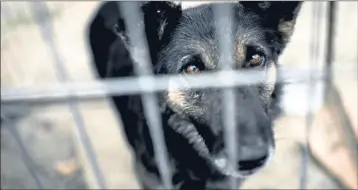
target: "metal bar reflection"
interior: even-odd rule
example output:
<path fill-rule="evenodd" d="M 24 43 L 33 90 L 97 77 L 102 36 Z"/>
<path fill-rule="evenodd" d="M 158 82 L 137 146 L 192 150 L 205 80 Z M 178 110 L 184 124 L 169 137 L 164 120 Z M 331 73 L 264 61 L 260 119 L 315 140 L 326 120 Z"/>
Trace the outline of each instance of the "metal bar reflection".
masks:
<path fill-rule="evenodd" d="M 266 79 L 265 72 L 257 71 L 220 71 L 215 73 L 208 73 L 197 76 L 187 76 L 186 79 L 190 84 L 190 86 L 180 82 L 183 79 L 179 76 L 160 76 L 156 77 L 152 76 L 127 77 L 118 79 L 105 79 L 100 81 L 80 82 L 68 82 L 57 84 L 48 87 L 34 88 L 36 87 L 11 88 L 1 87 L 1 104 L 15 104 L 23 102 L 38 102 L 61 101 L 68 101 L 72 99 L 79 101 L 96 98 L 103 98 L 109 95 L 127 95 L 163 91 L 168 89 L 168 81 L 170 80 L 176 82 L 176 89 L 189 89 L 220 88 L 233 87 L 243 85 L 251 85 L 259 83 Z M 312 72 L 316 74 L 312 77 L 314 81 L 320 81 L 324 79 L 325 74 L 322 70 L 318 69 L 313 70 L 296 68 L 297 69 L 286 69 L 280 68 L 282 74 L 277 81 L 284 83 L 305 83 L 309 81 L 307 76 Z M 355 77 L 356 71 L 347 68 L 347 71 L 342 70 L 339 77 L 349 79 L 349 77 Z M 231 80 L 224 83 L 218 79 L 221 75 L 230 76 Z M 155 84 L 154 87 L 150 85 Z"/>
<path fill-rule="evenodd" d="M 232 37 L 233 35 L 232 20 L 233 12 L 231 4 L 215 4 L 213 10 L 214 14 L 215 26 L 215 36 L 217 41 L 219 45 L 220 55 L 219 65 L 221 69 L 226 70 L 232 70 L 235 63 L 233 57 L 234 53 L 233 52 L 234 46 Z M 237 134 L 235 114 L 235 98 L 234 89 L 231 87 L 222 90 L 223 110 L 223 118 L 224 132 L 225 142 L 224 142 L 228 157 L 229 162 L 228 164 L 232 166 L 236 166 L 237 160 Z M 230 180 L 230 185 L 231 189 L 238 189 L 237 179 L 232 177 Z M 224 75 L 220 75 L 220 79 L 224 83 L 231 80 L 231 77 Z"/>
<path fill-rule="evenodd" d="M 151 62 L 145 31 L 143 20 L 143 16 L 141 13 L 139 2 L 118 2 L 118 7 L 124 19 L 130 43 L 130 50 L 131 56 L 135 63 L 135 71 L 137 75 L 152 75 Z M 168 153 L 164 138 L 161 116 L 159 110 L 158 101 L 155 93 L 142 93 L 141 96 L 145 115 L 151 136 L 154 148 L 156 162 L 157 162 L 160 175 L 165 189 L 172 189 L 172 176 L 169 165 Z M 155 83 L 148 83 L 144 84 L 144 81 L 139 80 L 139 84 L 141 88 L 154 88 Z"/>
<path fill-rule="evenodd" d="M 313 99 L 308 98 L 313 95 L 314 97 L 314 90 L 316 83 L 313 79 L 314 73 L 311 71 L 318 66 L 319 58 L 319 47 L 320 43 L 319 39 L 320 33 L 320 28 L 322 13 L 322 4 L 314 1 L 313 5 L 313 9 L 312 16 L 313 16 L 312 23 L 312 32 L 310 48 L 310 57 L 312 61 L 310 64 L 311 69 L 309 77 L 307 92 L 310 96 L 307 95 L 307 100 L 308 103 L 307 108 L 306 120 L 305 129 L 305 142 L 304 149 L 301 160 L 300 173 L 300 181 L 299 185 L 300 189 L 307 189 L 308 179 L 308 165 L 310 152 L 309 145 L 309 135 L 313 123 L 314 115 L 312 112 L 312 105 L 315 105 L 311 102 Z"/>

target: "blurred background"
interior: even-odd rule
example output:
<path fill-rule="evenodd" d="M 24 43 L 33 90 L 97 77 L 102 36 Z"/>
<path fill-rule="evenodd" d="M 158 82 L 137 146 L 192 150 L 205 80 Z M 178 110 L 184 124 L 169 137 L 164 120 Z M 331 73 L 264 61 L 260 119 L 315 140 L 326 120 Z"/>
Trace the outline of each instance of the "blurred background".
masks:
<path fill-rule="evenodd" d="M 74 118 L 69 111 L 67 104 L 56 104 L 36 105 L 24 104 L 11 105 L 1 105 L 1 189 L 27 189 L 38 188 L 38 182 L 44 189 L 80 189 L 97 187 L 88 159 L 84 154 L 77 137 Z M 322 92 L 317 84 L 317 93 L 310 95 L 315 101 L 314 119 L 309 136 L 311 153 L 308 160 L 308 174 L 307 189 L 358 189 L 357 160 L 352 157 L 352 152 L 346 140 L 354 136 L 353 142 L 357 149 L 357 44 L 358 2 L 341 1 L 337 3 L 337 7 L 334 54 L 334 83 L 340 98 L 339 105 L 336 100 L 326 104 L 320 104 Z M 1 1 L 1 89 L 20 88 L 47 87 L 58 83 L 54 66 L 56 59 L 43 38 L 39 25 L 35 20 L 31 2 L 2 2 Z M 306 117 L 305 116 L 306 94 L 302 92 L 302 86 L 293 86 L 286 90 L 288 95 L 284 102 L 286 113 L 280 117 L 276 124 L 275 130 L 277 141 L 277 149 L 273 161 L 264 169 L 247 180 L 242 188 L 267 189 L 297 189 L 299 185 L 301 161 L 305 136 Z M 139 188 L 133 172 L 130 150 L 123 138 L 123 134 L 120 123 L 107 98 L 98 100 L 78 103 L 79 111 L 82 115 L 88 134 L 108 188 L 129 189 Z M 91 65 L 91 58 L 85 39 L 85 29 L 99 3 L 95 1 L 52 1 L 47 3 L 53 31 L 55 46 L 71 81 L 82 82 L 95 80 L 95 73 Z M 300 67 L 310 67 L 310 45 L 312 41 L 312 15 L 314 2 L 306 1 L 303 6 L 291 41 L 280 60 L 280 64 Z M 321 30 L 316 40 L 323 41 L 319 49 L 321 59 L 324 60 L 326 29 L 326 12 L 327 2 L 316 2 L 322 6 L 321 22 L 315 27 Z M 184 9 L 204 2 L 194 2 L 186 1 L 182 3 Z M 346 128 L 350 128 L 350 136 L 347 136 Z"/>

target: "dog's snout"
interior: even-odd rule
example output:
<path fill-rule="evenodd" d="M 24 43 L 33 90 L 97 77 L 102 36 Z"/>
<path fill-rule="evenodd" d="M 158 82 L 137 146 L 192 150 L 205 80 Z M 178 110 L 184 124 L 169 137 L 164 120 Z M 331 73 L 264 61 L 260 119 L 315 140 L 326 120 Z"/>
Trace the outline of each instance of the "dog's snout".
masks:
<path fill-rule="evenodd" d="M 251 174 L 257 171 L 267 163 L 271 156 L 274 145 L 274 138 L 272 128 L 272 123 L 266 112 L 265 108 L 257 94 L 258 93 L 257 89 L 247 87 L 244 87 L 236 89 L 235 100 L 236 107 L 233 113 L 235 118 L 235 126 L 236 133 L 235 138 L 236 142 L 236 151 L 232 154 L 236 154 L 236 159 L 235 170 L 245 175 Z M 225 134 L 225 124 L 224 119 L 218 111 L 222 111 L 211 105 L 212 107 L 210 116 L 212 116 L 209 120 L 212 124 L 213 134 L 218 134 L 219 138 L 213 143 L 212 153 L 218 158 L 228 158 L 228 150 L 224 149 L 228 147 L 224 144 Z M 218 121 L 224 121 L 219 124 Z M 216 118 L 221 117 L 220 119 Z M 222 127 L 215 127 L 220 126 Z"/>
<path fill-rule="evenodd" d="M 267 132 L 270 126 L 263 125 L 259 123 L 255 123 L 255 126 L 249 125 L 241 126 L 241 131 L 238 135 L 238 147 L 237 152 L 238 164 L 239 170 L 244 171 L 242 170 L 252 171 L 263 166 L 266 162 L 270 156 L 271 152 L 270 152 L 272 145 L 273 147 L 271 133 Z M 241 133 L 244 131 L 246 133 Z"/>

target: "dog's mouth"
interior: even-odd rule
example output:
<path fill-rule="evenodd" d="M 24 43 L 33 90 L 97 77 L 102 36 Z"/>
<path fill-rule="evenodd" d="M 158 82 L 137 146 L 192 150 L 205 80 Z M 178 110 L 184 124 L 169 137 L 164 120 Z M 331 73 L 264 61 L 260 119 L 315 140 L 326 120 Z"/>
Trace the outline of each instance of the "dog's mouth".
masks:
<path fill-rule="evenodd" d="M 254 160 L 239 161 L 236 165 L 231 165 L 229 162 L 228 156 L 218 156 L 214 155 L 210 152 L 208 147 L 203 136 L 199 133 L 194 124 L 189 123 L 186 125 L 171 125 L 174 130 L 188 141 L 188 143 L 192 145 L 193 149 L 203 158 L 207 161 L 209 165 L 222 175 L 237 178 L 244 178 L 257 172 L 267 164 L 270 159 L 269 157 L 264 157 Z"/>

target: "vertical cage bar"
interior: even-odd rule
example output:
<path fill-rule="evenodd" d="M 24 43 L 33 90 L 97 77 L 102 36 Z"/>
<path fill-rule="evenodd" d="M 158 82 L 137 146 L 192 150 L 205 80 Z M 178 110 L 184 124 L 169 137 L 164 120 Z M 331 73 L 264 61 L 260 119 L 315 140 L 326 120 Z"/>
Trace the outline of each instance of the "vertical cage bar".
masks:
<path fill-rule="evenodd" d="M 308 179 L 308 165 L 310 152 L 309 145 L 309 133 L 310 133 L 314 118 L 312 105 L 314 105 L 312 101 L 314 99 L 310 99 L 308 95 L 314 95 L 314 90 L 316 83 L 314 80 L 314 75 L 315 75 L 314 71 L 318 65 L 319 53 L 319 48 L 320 42 L 319 44 L 320 29 L 322 9 L 322 4 L 317 2 L 313 2 L 313 7 L 312 14 L 313 18 L 312 21 L 312 32 L 310 48 L 310 59 L 311 57 L 310 70 L 307 92 L 307 103 L 308 101 L 305 128 L 305 139 L 303 153 L 301 158 L 300 177 L 299 185 L 300 189 L 307 189 Z"/>
<path fill-rule="evenodd" d="M 353 160 L 358 160 L 357 150 L 357 146 L 356 139 L 354 130 L 353 132 L 353 127 L 343 107 L 342 103 L 341 98 L 338 93 L 338 92 L 334 86 L 333 81 L 334 76 L 333 73 L 333 61 L 335 53 L 335 47 L 334 49 L 335 44 L 334 39 L 336 24 L 336 15 L 337 5 L 335 1 L 328 2 L 327 12 L 327 34 L 326 39 L 327 43 L 326 48 L 325 70 L 326 76 L 325 80 L 326 84 L 325 95 L 325 101 L 333 103 L 335 112 L 341 123 L 343 128 L 342 131 L 345 137 L 345 141 L 350 151 L 351 151 Z"/>
<path fill-rule="evenodd" d="M 54 60 L 54 66 L 57 79 L 61 82 L 67 82 L 69 77 L 68 77 L 63 61 L 62 61 L 58 52 L 56 49 L 55 44 L 53 40 L 53 31 L 49 15 L 49 11 L 47 6 L 46 6 L 45 2 L 36 2 L 31 3 L 34 13 L 35 18 L 40 27 L 40 31 L 42 35 L 43 39 L 49 48 L 49 50 Z M 68 102 L 69 109 L 72 115 L 75 122 L 76 135 L 79 137 L 80 144 L 84 149 L 85 154 L 92 168 L 99 188 L 102 189 L 106 189 L 106 185 L 105 180 L 99 166 L 94 150 L 87 133 L 86 128 L 83 117 L 80 112 L 77 103 L 73 99 Z"/>
<path fill-rule="evenodd" d="M 327 22 L 327 34 L 326 38 L 327 46 L 326 44 L 325 66 L 326 81 L 326 89 L 324 95 L 325 93 L 326 97 L 330 90 L 332 83 L 333 77 L 333 64 L 332 64 L 334 57 L 334 33 L 336 18 L 335 20 L 336 12 L 336 2 L 332 1 L 329 1 L 327 9 L 328 9 Z"/>
<path fill-rule="evenodd" d="M 219 45 L 220 55 L 219 65 L 221 69 L 226 70 L 226 69 L 230 70 L 234 67 L 233 52 L 234 47 L 232 39 L 233 34 L 232 21 L 233 12 L 231 3 L 226 4 L 218 4 L 214 6 L 213 10 L 214 14 L 215 26 L 215 36 L 217 41 Z M 224 127 L 225 145 L 228 157 L 229 163 L 228 163 L 231 167 L 235 167 L 237 164 L 237 151 L 236 142 L 237 135 L 235 115 L 235 99 L 233 89 L 233 87 L 222 89 L 223 110 L 222 115 L 223 113 L 223 123 Z M 230 188 L 237 189 L 238 187 L 236 178 L 230 177 Z M 221 80 L 225 83 L 231 81 L 230 76 L 224 75 L 226 76 L 221 76 Z"/>
<path fill-rule="evenodd" d="M 151 66 L 152 65 L 146 39 L 144 24 L 142 21 L 144 15 L 141 14 L 140 6 L 139 2 L 118 2 L 118 7 L 120 12 L 124 18 L 125 25 L 127 28 L 127 33 L 129 37 L 130 45 L 130 52 L 135 64 L 135 71 L 137 75 L 152 75 L 153 73 Z M 172 174 L 169 165 L 168 153 L 164 138 L 161 118 L 159 110 L 158 101 L 155 93 L 143 93 L 141 96 L 145 115 L 153 143 L 156 161 L 159 167 L 159 172 L 165 189 L 172 189 Z M 141 88 L 154 88 L 155 83 L 149 83 L 144 81 L 140 81 Z"/>

